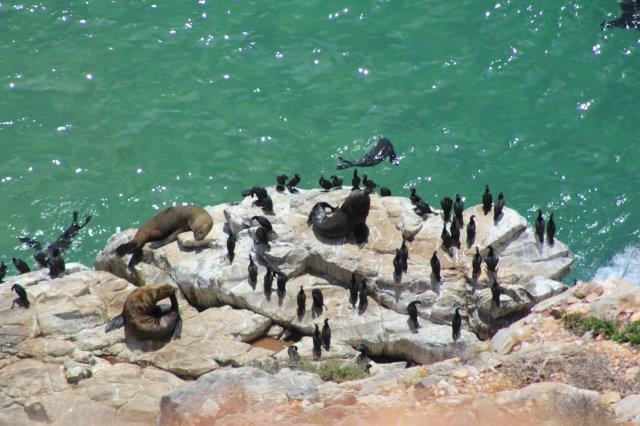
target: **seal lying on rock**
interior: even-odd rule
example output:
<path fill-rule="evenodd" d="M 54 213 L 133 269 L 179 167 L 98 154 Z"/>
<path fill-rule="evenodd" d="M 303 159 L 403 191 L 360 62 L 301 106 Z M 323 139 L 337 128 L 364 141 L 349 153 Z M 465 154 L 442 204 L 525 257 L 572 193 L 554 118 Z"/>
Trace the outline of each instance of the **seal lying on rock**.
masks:
<path fill-rule="evenodd" d="M 377 165 L 387 157 L 392 164 L 397 165 L 398 161 L 393 145 L 387 138 L 380 138 L 377 143 L 376 146 L 367 153 L 364 158 L 358 161 L 352 161 L 346 160 L 341 157 L 338 158 L 342 163 L 337 165 L 337 169 L 344 169 L 358 166 L 365 167 Z"/>
<path fill-rule="evenodd" d="M 177 206 L 168 208 L 160 212 L 138 229 L 132 241 L 121 245 L 116 248 L 116 252 L 118 256 L 122 256 L 126 254 L 134 253 L 129 263 L 130 268 L 140 261 L 142 254 L 142 247 L 148 242 L 153 242 L 151 248 L 155 249 L 172 242 L 177 239 L 178 234 L 188 231 L 193 231 L 195 241 L 200 241 L 204 239 L 213 227 L 213 220 L 207 211 L 200 207 L 193 205 L 187 206 Z"/>
<path fill-rule="evenodd" d="M 124 305 L 122 314 L 111 320 L 106 326 L 105 331 L 108 332 L 124 326 L 127 333 L 139 340 L 166 340 L 172 336 L 176 339 L 180 338 L 180 328 L 181 321 L 177 298 L 175 293 L 176 289 L 168 284 L 154 284 L 137 288 L 128 295 Z M 157 305 L 157 302 L 168 297 L 171 301 L 171 306 L 168 311 Z"/>
<path fill-rule="evenodd" d="M 370 208 L 370 201 L 369 190 L 364 190 L 354 189 L 351 193 L 344 201 L 340 207 L 336 209 L 333 214 L 327 215 L 324 209 L 325 203 L 321 202 L 316 204 L 312 209 L 309 219 L 312 225 L 312 229 L 319 234 L 324 237 L 333 239 L 346 237 L 349 233 L 353 232 L 358 243 L 361 244 L 366 241 L 368 234 L 368 229 L 366 225 L 366 221 Z"/>

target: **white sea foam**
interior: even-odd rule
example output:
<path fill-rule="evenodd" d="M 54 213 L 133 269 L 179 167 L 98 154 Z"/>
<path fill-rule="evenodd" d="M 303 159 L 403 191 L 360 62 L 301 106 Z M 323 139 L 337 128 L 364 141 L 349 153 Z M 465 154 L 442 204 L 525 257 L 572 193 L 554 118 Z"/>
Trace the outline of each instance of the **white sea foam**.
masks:
<path fill-rule="evenodd" d="M 600 267 L 595 274 L 594 279 L 605 279 L 613 277 L 623 277 L 632 282 L 640 285 L 640 247 L 636 246 L 627 246 L 624 250 L 614 255 L 614 256 L 607 266 Z"/>

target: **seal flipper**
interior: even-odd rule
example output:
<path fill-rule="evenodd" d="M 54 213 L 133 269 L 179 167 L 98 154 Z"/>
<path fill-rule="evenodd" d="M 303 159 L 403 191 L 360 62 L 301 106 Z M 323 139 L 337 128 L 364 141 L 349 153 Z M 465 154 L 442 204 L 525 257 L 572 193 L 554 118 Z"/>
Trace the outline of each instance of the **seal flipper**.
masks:
<path fill-rule="evenodd" d="M 115 251 L 118 256 L 123 256 L 127 254 L 133 253 L 136 249 L 136 244 L 134 241 L 130 241 L 130 242 L 122 244 L 117 247 Z"/>
<path fill-rule="evenodd" d="M 135 249 L 133 253 L 129 262 L 128 265 L 129 268 L 132 268 L 138 263 L 142 260 L 142 249 Z"/>
<path fill-rule="evenodd" d="M 122 328 L 124 325 L 124 318 L 122 314 L 120 314 L 108 322 L 105 327 L 105 333 L 111 332 L 112 331 L 116 329 Z"/>
<path fill-rule="evenodd" d="M 175 231 L 167 237 L 161 240 L 155 241 L 149 243 L 149 247 L 152 249 L 156 249 L 168 244 L 177 240 L 177 237 L 180 233 L 185 232 L 181 229 Z"/>
<path fill-rule="evenodd" d="M 363 244 L 367 242 L 369 233 L 369 229 L 367 225 L 363 223 L 356 226 L 353 230 L 354 235 L 357 243 L 359 245 Z"/>

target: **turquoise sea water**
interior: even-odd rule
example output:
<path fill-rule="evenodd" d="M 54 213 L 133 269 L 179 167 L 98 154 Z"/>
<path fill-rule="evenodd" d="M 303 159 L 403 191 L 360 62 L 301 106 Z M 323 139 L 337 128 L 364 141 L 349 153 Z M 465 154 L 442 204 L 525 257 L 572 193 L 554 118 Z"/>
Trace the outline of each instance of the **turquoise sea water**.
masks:
<path fill-rule="evenodd" d="M 49 1 L 36 3 L 0 2 L 0 259 L 8 262 L 16 254 L 33 263 L 31 255 L 15 238 L 27 232 L 51 241 L 68 225 L 73 208 L 94 216 L 89 228 L 81 233 L 65 258 L 89 263 L 114 231 L 135 226 L 171 203 L 191 202 L 205 205 L 238 200 L 241 188 L 274 183 L 275 174 L 300 172 L 303 187 L 317 186 L 318 176 L 334 174 L 337 155 L 359 158 L 381 134 L 391 139 L 402 158 L 399 166 L 382 165 L 368 171 L 371 178 L 402 195 L 414 184 L 424 199 L 437 206 L 439 198 L 460 192 L 468 205 L 479 202 L 484 183 L 505 194 L 508 205 L 533 218 L 536 208 L 556 212 L 559 238 L 568 243 L 576 255 L 575 277 L 587 278 L 616 254 L 639 244 L 638 140 L 640 69 L 640 31 L 600 30 L 599 23 L 619 15 L 616 1 L 476 1 L 397 0 L 356 2 L 326 0 L 290 1 Z"/>

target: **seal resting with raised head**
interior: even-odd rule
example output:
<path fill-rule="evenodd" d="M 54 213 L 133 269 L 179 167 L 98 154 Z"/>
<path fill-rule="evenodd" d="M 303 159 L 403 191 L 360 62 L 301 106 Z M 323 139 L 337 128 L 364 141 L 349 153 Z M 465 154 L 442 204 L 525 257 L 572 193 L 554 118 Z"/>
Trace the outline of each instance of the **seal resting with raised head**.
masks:
<path fill-rule="evenodd" d="M 351 191 L 350 195 L 345 199 L 341 206 L 336 209 L 333 214 L 327 215 L 324 207 L 328 205 L 324 202 L 317 203 L 312 209 L 309 219 L 313 230 L 323 237 L 334 239 L 342 238 L 348 236 L 352 231 L 359 245 L 366 241 L 368 234 L 368 229 L 366 225 L 366 221 L 370 208 L 370 201 L 369 190 L 360 190 L 356 189 Z"/>
<path fill-rule="evenodd" d="M 180 233 L 189 231 L 193 232 L 195 241 L 200 241 L 204 239 L 213 227 L 213 220 L 209 213 L 201 207 L 193 205 L 181 206 L 170 207 L 160 212 L 140 227 L 137 231 L 132 241 L 121 245 L 116 248 L 116 252 L 118 256 L 122 256 L 126 254 L 133 253 L 128 267 L 131 267 L 140 261 L 142 254 L 142 247 L 148 242 L 152 242 L 151 248 L 154 249 L 175 241 Z"/>
<path fill-rule="evenodd" d="M 139 340 L 167 340 L 173 335 L 175 339 L 180 337 L 180 326 L 181 321 L 175 288 L 168 284 L 153 284 L 137 288 L 128 295 L 123 308 L 122 314 L 117 316 L 108 323 L 104 331 L 108 332 L 124 326 L 127 334 L 132 336 Z M 171 306 L 169 310 L 163 308 L 156 303 L 164 298 L 170 298 Z"/>

